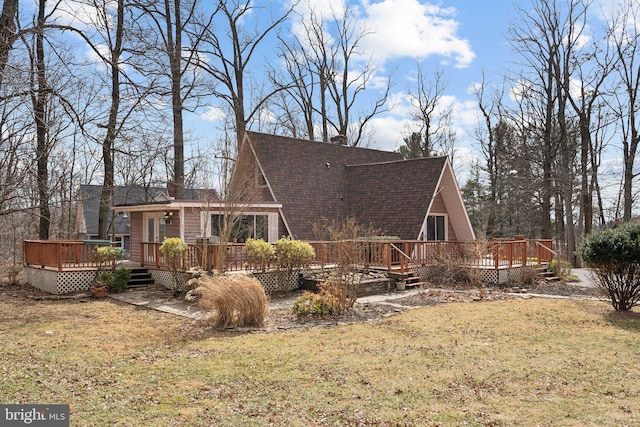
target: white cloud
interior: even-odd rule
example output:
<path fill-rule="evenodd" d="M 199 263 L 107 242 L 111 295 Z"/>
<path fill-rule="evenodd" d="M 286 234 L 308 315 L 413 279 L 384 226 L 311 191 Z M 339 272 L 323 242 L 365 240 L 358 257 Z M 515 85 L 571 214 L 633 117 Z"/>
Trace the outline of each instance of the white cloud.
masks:
<path fill-rule="evenodd" d="M 427 3 L 423 4 L 420 0 L 361 0 L 361 3 L 351 3 L 348 8 L 354 19 L 350 24 L 354 30 L 370 33 L 360 41 L 362 59 L 372 54 L 381 65 L 390 60 L 404 57 L 425 58 L 436 55 L 442 57 L 442 61 L 446 63 L 453 61 L 456 68 L 464 68 L 470 65 L 475 55 L 468 40 L 460 38 L 457 33 L 460 24 L 455 19 L 456 8 L 445 8 Z M 319 2 L 304 0 L 296 9 L 301 16 L 292 23 L 292 30 L 301 40 L 305 40 L 306 29 L 303 24 L 313 19 L 324 23 L 344 15 L 346 8 L 342 0 L 330 0 Z M 330 44 L 333 40 L 331 33 L 325 33 L 326 42 Z"/>
<path fill-rule="evenodd" d="M 388 116 L 383 117 L 376 117 L 371 120 L 368 125 L 368 128 L 373 134 L 372 142 L 368 148 L 378 149 L 388 151 L 394 151 L 404 144 L 403 137 L 406 133 L 406 129 L 410 122 L 409 120 Z"/>
<path fill-rule="evenodd" d="M 116 1 L 104 0 L 104 6 L 106 10 L 106 14 L 101 14 L 96 7 L 88 3 L 74 0 L 63 0 L 55 4 L 55 9 L 53 12 L 53 17 L 57 23 L 67 25 L 73 26 L 80 29 L 94 28 L 99 21 L 99 16 L 108 19 L 107 25 L 112 26 L 113 24 L 112 15 L 118 7 Z M 102 27 L 104 23 L 99 24 Z"/>
<path fill-rule="evenodd" d="M 390 59 L 402 57 L 424 58 L 433 55 L 437 55 L 454 59 L 456 68 L 463 68 L 469 66 L 475 55 L 468 40 L 459 38 L 456 34 L 460 23 L 454 19 L 455 8 L 445 8 L 428 4 L 421 4 L 419 0 L 385 0 L 373 3 L 369 0 L 363 0 L 364 16 L 366 27 L 375 33 L 362 40 L 365 48 L 383 59 Z"/>
<path fill-rule="evenodd" d="M 221 108 L 213 106 L 209 106 L 200 114 L 200 118 L 208 122 L 223 121 L 226 119 L 226 114 Z"/>

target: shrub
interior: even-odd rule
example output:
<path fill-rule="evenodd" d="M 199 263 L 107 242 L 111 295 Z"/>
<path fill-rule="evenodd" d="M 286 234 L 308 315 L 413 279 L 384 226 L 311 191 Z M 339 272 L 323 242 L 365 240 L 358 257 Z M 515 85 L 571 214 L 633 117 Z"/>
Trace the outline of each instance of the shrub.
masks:
<path fill-rule="evenodd" d="M 292 310 L 297 317 L 316 316 L 321 317 L 330 316 L 339 312 L 339 305 L 332 297 L 324 294 L 318 294 L 306 291 L 304 294 L 295 301 Z"/>
<path fill-rule="evenodd" d="M 182 260 L 187 251 L 188 245 L 183 241 L 179 238 L 165 238 L 160 248 L 160 251 L 165 258 L 172 259 L 177 259 Z"/>
<path fill-rule="evenodd" d="M 588 236 L 581 241 L 578 252 L 582 259 L 595 269 L 596 283 L 609 297 L 615 310 L 620 311 L 628 311 L 640 303 L 640 224 L 633 224 L 614 229 L 607 229 Z"/>
<path fill-rule="evenodd" d="M 103 272 L 96 275 L 94 282 L 97 285 L 104 285 L 109 292 L 121 292 L 125 290 L 129 281 L 131 277 L 131 271 L 125 268 L 121 268 L 117 270 L 112 272 Z"/>
<path fill-rule="evenodd" d="M 548 267 L 551 272 L 557 277 L 562 278 L 566 278 L 571 275 L 571 270 L 572 264 L 566 261 L 554 259 L 550 262 Z"/>
<path fill-rule="evenodd" d="M 253 239 L 249 238 L 246 242 L 244 249 L 246 252 L 250 262 L 255 265 L 259 265 L 262 272 L 265 272 L 268 262 L 275 256 L 275 251 L 272 245 L 262 239 Z"/>
<path fill-rule="evenodd" d="M 328 279 L 323 283 L 318 284 L 319 293 L 306 292 L 294 302 L 293 309 L 294 314 L 299 317 L 312 316 L 317 316 L 322 317 L 340 314 L 353 306 L 353 301 L 347 294 L 346 289 L 341 279 L 333 277 Z"/>
<path fill-rule="evenodd" d="M 519 282 L 520 286 L 528 288 L 535 286 L 539 280 L 538 273 L 531 267 L 526 266 L 521 268 L 521 273 Z"/>
<path fill-rule="evenodd" d="M 283 269 L 292 270 L 301 268 L 307 265 L 313 258 L 315 256 L 315 252 L 312 246 L 305 242 L 297 240 L 293 240 L 287 236 L 278 240 L 275 244 L 275 256 L 278 267 Z"/>
<path fill-rule="evenodd" d="M 482 278 L 482 270 L 475 268 L 466 266 L 464 259 L 454 254 L 444 254 L 433 259 L 435 263 L 431 270 L 430 277 L 430 281 L 437 281 L 438 286 L 449 287 L 474 288 L 483 287 Z"/>
<path fill-rule="evenodd" d="M 186 294 L 187 301 L 197 301 L 197 306 L 210 312 L 205 319 L 218 328 L 253 326 L 262 327 L 268 314 L 268 300 L 264 290 L 257 279 L 249 277 L 243 274 L 236 274 L 232 275 L 206 275 L 196 279 L 192 279 L 189 284 L 193 289 Z"/>
<path fill-rule="evenodd" d="M 113 271 L 115 271 L 116 267 L 116 261 L 124 257 L 124 250 L 123 248 L 107 246 L 101 246 L 96 248 L 95 258 L 96 262 L 100 265 L 110 263 Z"/>
<path fill-rule="evenodd" d="M 181 283 L 180 282 L 179 271 L 183 264 L 188 248 L 188 244 L 179 238 L 165 238 L 160 248 L 160 252 L 165 257 L 166 264 L 170 271 L 174 282 L 174 289 L 177 291 L 180 287 Z"/>

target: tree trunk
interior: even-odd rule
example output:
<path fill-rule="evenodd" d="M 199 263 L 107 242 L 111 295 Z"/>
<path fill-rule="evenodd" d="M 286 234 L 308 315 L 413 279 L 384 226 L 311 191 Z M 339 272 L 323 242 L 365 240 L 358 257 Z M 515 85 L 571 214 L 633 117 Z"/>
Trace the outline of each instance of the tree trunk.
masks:
<path fill-rule="evenodd" d="M 36 40 L 36 62 L 37 84 L 36 92 L 32 96 L 34 107 L 36 130 L 36 135 L 37 179 L 39 203 L 39 238 L 43 240 L 48 240 L 50 231 L 51 219 L 51 214 L 49 205 L 48 170 L 48 162 L 49 156 L 47 138 L 46 107 L 46 103 L 48 91 L 47 86 L 45 68 L 44 41 L 44 30 L 45 8 L 46 0 L 40 0 L 39 5 Z"/>
<path fill-rule="evenodd" d="M 16 27 L 15 22 L 18 10 L 18 0 L 4 0 L 2 11 L 0 18 L 0 84 L 3 82 L 5 69 L 16 34 Z"/>
<path fill-rule="evenodd" d="M 171 0 L 165 0 L 165 7 L 167 31 L 167 51 L 170 63 L 171 81 L 172 108 L 173 130 L 174 160 L 174 175 L 175 199 L 184 199 L 184 143 L 183 120 L 183 105 L 181 93 L 182 81 L 181 67 L 182 51 L 182 44 L 181 42 L 183 29 L 181 19 L 181 4 L 180 0 L 174 0 L 173 4 L 175 16 L 175 22 L 171 18 Z"/>
<path fill-rule="evenodd" d="M 111 49 L 110 67 L 111 73 L 111 104 L 108 121 L 106 135 L 102 145 L 104 172 L 104 179 L 100 202 L 98 224 L 99 239 L 108 239 L 109 220 L 108 222 L 110 208 L 114 203 L 114 151 L 115 141 L 117 134 L 116 130 L 120 103 L 120 70 L 119 63 L 122 50 L 122 42 L 124 26 L 124 0 L 118 0 L 118 4 L 115 45 Z M 112 226 L 115 227 L 115 223 L 112 220 Z"/>

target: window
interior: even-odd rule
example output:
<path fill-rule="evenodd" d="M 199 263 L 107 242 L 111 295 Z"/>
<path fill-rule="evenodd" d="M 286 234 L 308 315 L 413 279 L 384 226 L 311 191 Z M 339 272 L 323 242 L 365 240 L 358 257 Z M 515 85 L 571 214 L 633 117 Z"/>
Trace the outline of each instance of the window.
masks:
<path fill-rule="evenodd" d="M 427 221 L 426 240 L 431 241 L 446 241 L 446 216 L 442 215 L 427 216 Z"/>
<path fill-rule="evenodd" d="M 244 243 L 249 238 L 268 240 L 268 215 L 264 214 L 250 214 L 248 215 L 242 215 L 234 224 L 230 234 L 230 242 Z M 224 215 L 218 214 L 211 214 L 210 221 L 210 235 L 219 237 L 221 232 L 224 228 Z"/>

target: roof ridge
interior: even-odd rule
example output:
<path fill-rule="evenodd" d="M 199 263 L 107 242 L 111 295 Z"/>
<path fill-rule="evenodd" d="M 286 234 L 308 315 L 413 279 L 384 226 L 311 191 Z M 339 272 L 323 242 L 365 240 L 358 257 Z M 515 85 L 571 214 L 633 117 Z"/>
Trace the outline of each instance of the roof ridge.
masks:
<path fill-rule="evenodd" d="M 400 154 L 395 151 L 384 150 L 377 148 L 372 148 L 339 144 L 334 143 L 325 141 L 319 141 L 302 138 L 287 136 L 282 136 L 273 134 L 251 131 L 246 131 L 247 134 L 254 135 L 258 138 L 263 137 L 272 138 L 276 138 L 280 140 L 286 139 L 287 140 L 303 143 L 325 144 L 329 146 L 338 147 L 343 150 L 359 150 Z"/>

